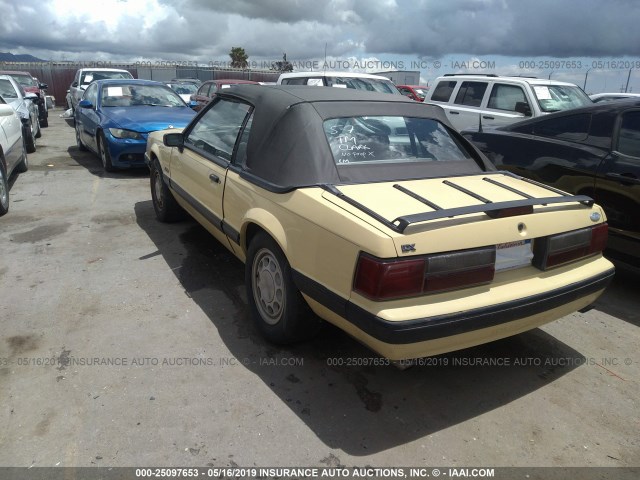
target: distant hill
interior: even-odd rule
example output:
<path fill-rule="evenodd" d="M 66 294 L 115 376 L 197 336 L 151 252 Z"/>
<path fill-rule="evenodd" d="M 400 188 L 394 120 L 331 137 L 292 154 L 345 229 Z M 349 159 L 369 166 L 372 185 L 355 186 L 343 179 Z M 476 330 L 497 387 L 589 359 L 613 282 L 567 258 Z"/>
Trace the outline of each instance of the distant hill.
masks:
<path fill-rule="evenodd" d="M 0 62 L 45 62 L 48 60 L 43 60 L 28 54 L 23 54 L 15 55 L 11 53 L 7 52 L 6 53 L 0 52 Z"/>

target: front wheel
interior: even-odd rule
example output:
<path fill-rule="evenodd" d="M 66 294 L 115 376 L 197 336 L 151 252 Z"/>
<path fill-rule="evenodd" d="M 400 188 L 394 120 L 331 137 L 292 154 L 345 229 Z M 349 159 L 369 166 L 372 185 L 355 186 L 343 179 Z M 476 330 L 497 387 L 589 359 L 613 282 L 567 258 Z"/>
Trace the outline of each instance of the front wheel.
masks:
<path fill-rule="evenodd" d="M 102 162 L 103 167 L 106 172 L 113 172 L 115 169 L 112 163 L 105 136 L 102 130 L 99 134 L 98 147 L 100 158 Z"/>
<path fill-rule="evenodd" d="M 291 268 L 282 251 L 274 240 L 264 232 L 260 232 L 252 240 L 248 249 L 245 270 L 245 282 L 248 300 L 252 316 L 262 335 L 270 341 L 277 344 L 288 344 L 300 341 L 311 337 L 317 333 L 321 323 L 320 319 L 313 313 L 292 281 Z"/>
<path fill-rule="evenodd" d="M 26 151 L 29 153 L 34 153 L 36 150 L 36 141 L 30 124 L 23 129 L 23 133 L 24 141 L 26 145 Z"/>
<path fill-rule="evenodd" d="M 85 151 L 89 150 L 87 148 L 84 144 L 81 138 L 80 130 L 80 126 L 77 121 L 75 125 L 75 130 L 76 140 L 77 146 L 80 151 Z"/>
<path fill-rule="evenodd" d="M 1 157 L 0 160 L 0 216 L 4 215 L 8 212 L 9 208 L 9 189 L 8 180 Z"/>
<path fill-rule="evenodd" d="M 22 159 L 18 165 L 16 167 L 16 171 L 19 173 L 23 173 L 27 171 L 28 169 L 28 160 L 26 144 L 25 140 L 23 137 L 22 148 Z"/>

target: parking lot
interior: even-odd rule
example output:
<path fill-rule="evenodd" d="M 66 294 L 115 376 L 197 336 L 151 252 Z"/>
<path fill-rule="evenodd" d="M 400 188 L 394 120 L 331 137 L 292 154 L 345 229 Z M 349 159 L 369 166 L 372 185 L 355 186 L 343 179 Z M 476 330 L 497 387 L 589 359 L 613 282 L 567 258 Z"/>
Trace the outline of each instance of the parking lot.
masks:
<path fill-rule="evenodd" d="M 592 311 L 573 314 L 541 328 L 501 341 L 428 359 L 404 372 L 382 360 L 342 332 L 328 325 L 314 341 L 284 349 L 266 343 L 251 323 L 245 296 L 243 266 L 194 221 L 165 225 L 155 220 L 146 170 L 105 174 L 98 158 L 75 147 L 74 131 L 55 109 L 30 161 L 30 171 L 12 179 L 10 212 L 1 218 L 0 307 L 0 466 L 352 466 L 356 465 L 395 466 L 640 466 L 640 353 L 638 276 L 622 271 Z"/>

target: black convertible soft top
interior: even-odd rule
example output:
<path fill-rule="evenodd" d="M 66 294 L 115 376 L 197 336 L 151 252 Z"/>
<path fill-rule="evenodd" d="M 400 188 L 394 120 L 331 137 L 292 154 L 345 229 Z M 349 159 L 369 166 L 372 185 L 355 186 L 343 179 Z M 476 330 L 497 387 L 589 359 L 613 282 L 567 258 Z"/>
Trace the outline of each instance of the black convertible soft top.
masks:
<path fill-rule="evenodd" d="M 287 189 L 315 185 L 385 181 L 476 173 L 483 170 L 494 170 L 493 165 L 461 136 L 456 132 L 447 119 L 443 109 L 438 106 L 419 103 L 402 96 L 337 88 L 305 86 L 274 86 L 238 85 L 219 93 L 220 97 L 247 103 L 254 107 L 254 116 L 247 148 L 246 173 L 265 181 L 277 189 Z M 435 119 L 448 127 L 455 138 L 466 147 L 473 160 L 466 162 L 432 162 L 428 165 L 415 162 L 383 164 L 353 165 L 346 168 L 336 166 L 323 126 L 324 119 L 355 116 L 398 116 Z"/>

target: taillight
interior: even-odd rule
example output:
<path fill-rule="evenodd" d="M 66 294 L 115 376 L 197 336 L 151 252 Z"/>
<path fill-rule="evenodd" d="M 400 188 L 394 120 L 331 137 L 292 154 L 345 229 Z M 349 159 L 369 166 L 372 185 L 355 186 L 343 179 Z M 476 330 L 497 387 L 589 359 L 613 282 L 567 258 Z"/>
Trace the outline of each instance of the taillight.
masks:
<path fill-rule="evenodd" d="M 546 237 L 536 239 L 534 243 L 534 252 L 533 265 L 542 270 L 546 270 L 586 257 L 602 252 L 606 246 L 608 235 L 608 224 L 603 223 L 596 226 L 572 231 Z"/>
<path fill-rule="evenodd" d="M 494 278 L 496 249 L 492 246 L 476 249 L 457 251 L 405 259 L 382 260 L 364 253 L 360 254 L 354 280 L 354 290 L 359 293 L 373 300 L 387 300 L 457 289 L 488 283 Z"/>

